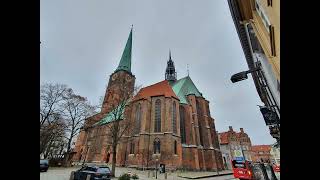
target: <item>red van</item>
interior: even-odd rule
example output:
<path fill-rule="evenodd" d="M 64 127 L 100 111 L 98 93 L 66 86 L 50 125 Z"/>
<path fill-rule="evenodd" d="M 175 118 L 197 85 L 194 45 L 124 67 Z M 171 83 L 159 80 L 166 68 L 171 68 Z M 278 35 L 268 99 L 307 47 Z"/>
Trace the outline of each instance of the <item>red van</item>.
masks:
<path fill-rule="evenodd" d="M 241 180 L 253 180 L 253 174 L 251 166 L 249 161 L 240 161 L 232 160 L 232 167 L 234 175 L 235 178 L 239 178 Z"/>

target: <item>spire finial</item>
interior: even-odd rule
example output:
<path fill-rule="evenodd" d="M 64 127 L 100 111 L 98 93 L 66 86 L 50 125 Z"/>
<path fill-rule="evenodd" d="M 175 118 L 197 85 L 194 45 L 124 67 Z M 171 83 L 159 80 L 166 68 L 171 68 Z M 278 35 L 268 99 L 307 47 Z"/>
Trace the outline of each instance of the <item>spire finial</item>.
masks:
<path fill-rule="evenodd" d="M 187 76 L 189 76 L 189 64 L 187 64 Z"/>
<path fill-rule="evenodd" d="M 131 31 L 133 28 L 133 23 L 131 26 Z"/>
<path fill-rule="evenodd" d="M 171 50 L 169 48 L 169 60 L 171 60 Z"/>

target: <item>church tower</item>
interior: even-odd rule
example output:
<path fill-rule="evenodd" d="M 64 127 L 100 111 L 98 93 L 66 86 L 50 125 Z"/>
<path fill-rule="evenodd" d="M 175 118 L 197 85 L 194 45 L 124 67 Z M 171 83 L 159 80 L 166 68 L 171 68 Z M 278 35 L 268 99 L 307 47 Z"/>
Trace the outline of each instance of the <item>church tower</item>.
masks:
<path fill-rule="evenodd" d="M 174 63 L 171 58 L 171 51 L 169 51 L 169 60 L 167 61 L 167 65 L 165 73 L 165 80 L 167 80 L 171 83 L 176 81 L 177 79 L 177 73 L 175 71 Z"/>
<path fill-rule="evenodd" d="M 121 59 L 117 68 L 110 76 L 107 88 L 102 106 L 101 111 L 102 115 L 103 114 L 110 112 L 119 102 L 124 100 L 123 98 L 127 96 L 131 96 L 134 90 L 135 78 L 131 71 L 131 66 L 132 46 L 132 27 L 124 50 Z"/>

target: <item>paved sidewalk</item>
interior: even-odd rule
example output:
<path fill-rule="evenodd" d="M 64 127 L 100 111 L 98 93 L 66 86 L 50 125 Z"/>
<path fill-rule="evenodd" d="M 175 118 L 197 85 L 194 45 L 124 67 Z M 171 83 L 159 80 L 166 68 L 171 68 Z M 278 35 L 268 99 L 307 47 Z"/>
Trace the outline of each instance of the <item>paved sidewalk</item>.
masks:
<path fill-rule="evenodd" d="M 166 180 L 182 180 L 199 178 L 219 180 L 231 179 L 226 175 L 213 177 L 216 173 L 214 172 L 180 172 L 176 171 L 178 172 L 168 172 L 167 174 L 167 178 Z M 41 172 L 40 175 L 40 180 L 69 180 L 69 179 L 71 172 L 76 170 L 81 168 L 79 167 L 62 168 L 64 167 L 57 168 L 55 167 L 50 167 L 48 171 L 49 172 Z M 118 178 L 121 174 L 131 172 L 132 174 L 136 174 L 138 175 L 140 180 L 151 180 L 155 179 L 155 171 L 149 170 L 151 171 L 145 171 L 139 170 L 132 168 L 116 167 L 116 178 L 111 178 L 114 179 L 118 179 Z M 165 175 L 166 174 L 159 174 L 158 170 L 157 176 L 157 180 L 165 180 Z M 220 172 L 219 174 L 224 173 L 222 174 L 226 174 L 226 172 Z M 204 178 L 205 177 L 211 177 L 213 178 Z"/>
<path fill-rule="evenodd" d="M 233 174 L 233 172 L 229 170 L 225 170 L 223 171 L 219 171 L 219 175 L 217 172 L 206 172 L 208 171 L 202 172 L 185 172 L 177 173 L 178 175 L 176 176 L 189 179 L 196 179 L 212 177 L 220 176 L 231 175 Z"/>

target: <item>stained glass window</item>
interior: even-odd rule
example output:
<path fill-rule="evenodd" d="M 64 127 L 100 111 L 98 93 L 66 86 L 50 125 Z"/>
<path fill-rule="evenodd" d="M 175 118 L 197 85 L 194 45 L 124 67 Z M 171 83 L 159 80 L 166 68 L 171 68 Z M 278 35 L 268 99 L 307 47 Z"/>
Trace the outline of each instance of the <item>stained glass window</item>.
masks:
<path fill-rule="evenodd" d="M 177 133 L 176 122 L 176 103 L 174 100 L 172 108 L 172 123 L 173 133 Z"/>
<path fill-rule="evenodd" d="M 156 99 L 155 106 L 155 121 L 154 132 L 161 132 L 161 102 L 159 98 L 157 101 Z"/>

